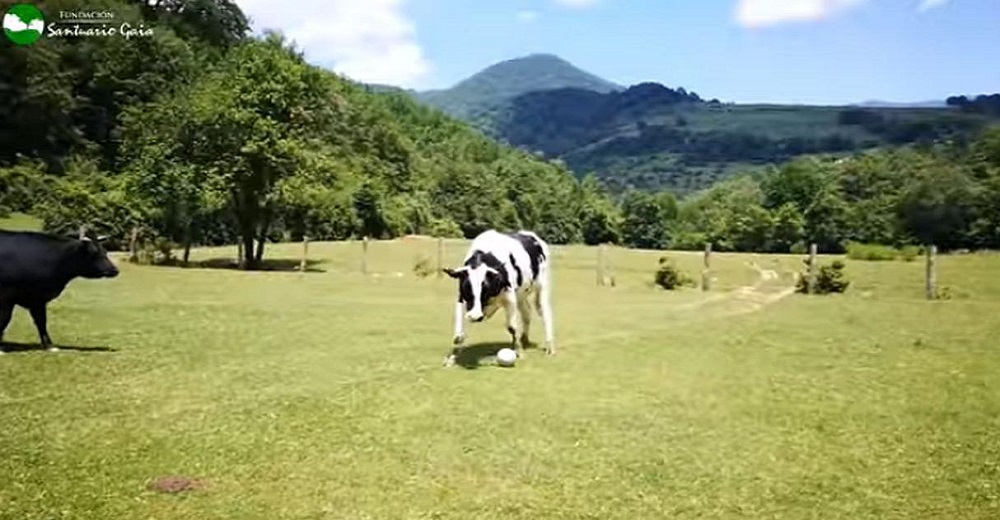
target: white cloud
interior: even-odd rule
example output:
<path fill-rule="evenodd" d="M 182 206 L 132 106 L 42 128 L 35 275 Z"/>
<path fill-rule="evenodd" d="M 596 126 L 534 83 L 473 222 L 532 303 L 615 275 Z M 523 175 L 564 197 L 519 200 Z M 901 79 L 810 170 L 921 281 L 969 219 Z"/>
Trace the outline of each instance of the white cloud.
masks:
<path fill-rule="evenodd" d="M 784 23 L 817 21 L 857 7 L 868 0 L 738 0 L 736 11 L 737 22 L 742 26 L 752 28 L 770 26 Z M 931 2 L 941 0 L 926 0 Z"/>
<path fill-rule="evenodd" d="M 600 0 L 553 0 L 556 4 L 567 7 L 574 8 L 578 8 L 591 7 L 596 5 Z"/>
<path fill-rule="evenodd" d="M 539 13 L 537 11 L 525 10 L 523 11 L 519 11 L 516 16 L 519 21 L 528 23 L 536 21 L 539 17 Z"/>
<path fill-rule="evenodd" d="M 44 31 L 44 21 L 40 19 L 35 19 L 29 24 L 25 24 L 21 18 L 10 13 L 8 13 L 4 16 L 2 24 L 3 28 L 14 32 L 18 32 L 28 30 L 33 30 L 40 33 Z"/>
<path fill-rule="evenodd" d="M 949 0 L 922 0 L 917 10 L 923 12 L 934 8 L 943 6 L 949 2 Z"/>
<path fill-rule="evenodd" d="M 274 29 L 279 30 L 302 50 L 310 62 L 331 68 L 337 72 L 358 81 L 387 84 L 413 88 L 430 72 L 431 66 L 416 38 L 415 24 L 403 12 L 404 0 L 299 0 L 277 4 L 269 0 L 237 0 L 238 5 L 251 18 L 254 30 Z"/>

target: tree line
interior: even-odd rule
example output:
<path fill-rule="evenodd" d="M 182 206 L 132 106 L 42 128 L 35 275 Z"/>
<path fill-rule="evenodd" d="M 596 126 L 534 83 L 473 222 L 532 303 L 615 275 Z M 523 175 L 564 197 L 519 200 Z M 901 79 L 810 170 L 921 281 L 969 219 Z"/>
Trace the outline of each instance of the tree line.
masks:
<path fill-rule="evenodd" d="M 647 248 L 701 249 L 709 242 L 718 250 L 749 252 L 805 252 L 808 244 L 815 243 L 821 252 L 842 253 L 850 242 L 899 246 L 935 244 L 942 250 L 1000 248 L 1000 128 L 992 128 L 972 142 L 951 142 L 928 147 L 910 147 L 859 153 L 849 157 L 815 156 L 796 159 L 783 165 L 733 177 L 677 202 L 670 194 L 630 191 L 624 195 L 621 207 L 623 215 L 622 242 L 628 245 Z"/>
<path fill-rule="evenodd" d="M 600 188 L 579 183 L 565 167 L 500 144 L 441 113 L 416 103 L 404 93 L 378 93 L 329 71 L 307 64 L 301 53 L 278 33 L 249 37 L 246 16 L 229 0 L 175 0 L 153 3 L 104 0 L 90 7 L 115 12 L 118 19 L 142 20 L 156 29 L 152 38 L 49 38 L 29 48 L 10 48 L 0 55 L 0 90 L 11 98 L 0 104 L 5 125 L 0 136 L 0 207 L 41 217 L 47 230 L 68 233 L 83 223 L 123 242 L 133 229 L 189 250 L 193 246 L 241 242 L 245 267 L 260 265 L 267 242 L 302 238 L 334 240 L 356 237 L 389 238 L 406 234 L 470 237 L 488 228 L 533 228 L 556 244 L 598 239 L 608 234 L 599 229 L 614 205 Z M 40 5 L 47 13 L 69 8 L 65 1 L 51 1 Z"/>
<path fill-rule="evenodd" d="M 552 243 L 613 243 L 642 248 L 698 248 L 711 241 L 721 250 L 789 252 L 807 242 L 818 242 L 823 250 L 838 251 L 848 241 L 897 243 L 933 241 L 943 248 L 1000 246 L 1000 139 L 995 131 L 972 143 L 868 153 L 845 159 L 802 159 L 724 182 L 679 201 L 670 192 L 633 191 L 613 196 L 593 174 L 577 180 L 565 166 L 501 144 L 438 111 L 419 104 L 404 92 L 378 92 L 306 63 L 301 53 L 278 33 L 249 37 L 247 17 L 229 0 L 171 0 L 154 3 L 101 0 L 92 6 L 156 27 L 151 38 L 47 38 L 28 48 L 7 48 L 0 56 L 0 118 L 10 123 L 0 128 L 0 212 L 24 212 L 41 218 L 49 232 L 73 232 L 82 224 L 112 237 L 111 247 L 122 247 L 132 231 L 187 251 L 194 246 L 240 243 L 244 267 L 260 266 L 268 242 L 302 239 L 393 238 L 407 233 L 469 238 L 488 228 L 535 230 Z M 72 8 L 68 0 L 43 2 L 46 12 Z"/>

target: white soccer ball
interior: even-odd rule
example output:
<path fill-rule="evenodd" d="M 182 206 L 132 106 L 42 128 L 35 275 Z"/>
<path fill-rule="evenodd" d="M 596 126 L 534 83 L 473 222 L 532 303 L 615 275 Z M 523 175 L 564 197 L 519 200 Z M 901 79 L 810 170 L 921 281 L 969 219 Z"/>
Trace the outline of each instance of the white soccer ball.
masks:
<path fill-rule="evenodd" d="M 509 348 L 502 348 L 497 352 L 496 356 L 497 362 L 500 366 L 509 367 L 514 365 L 516 361 L 517 357 L 516 353 L 513 349 Z"/>

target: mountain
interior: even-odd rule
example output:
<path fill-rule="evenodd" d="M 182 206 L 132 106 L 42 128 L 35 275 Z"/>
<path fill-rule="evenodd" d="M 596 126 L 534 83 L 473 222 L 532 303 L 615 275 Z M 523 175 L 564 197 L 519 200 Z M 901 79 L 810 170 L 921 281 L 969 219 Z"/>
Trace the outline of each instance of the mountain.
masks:
<path fill-rule="evenodd" d="M 613 92 L 623 89 L 619 85 L 582 70 L 555 55 L 539 53 L 504 61 L 491 66 L 447 89 L 419 92 L 417 99 L 450 115 L 467 120 L 477 120 L 490 117 L 491 112 L 505 105 L 515 97 L 533 92 L 565 88 L 573 88 L 602 93 Z"/>
<path fill-rule="evenodd" d="M 857 106 L 871 108 L 942 108 L 947 106 L 944 100 L 931 100 L 919 102 L 896 102 L 877 100 L 867 100 L 853 106 Z"/>
<path fill-rule="evenodd" d="M 562 161 L 579 177 L 593 172 L 607 187 L 619 192 L 632 188 L 668 189 L 680 195 L 701 189 L 736 172 L 763 167 L 806 154 L 845 154 L 867 149 L 969 136 L 1000 119 L 992 97 L 954 98 L 951 103 L 932 102 L 903 105 L 874 100 L 852 106 L 813 106 L 722 103 L 716 99 L 707 100 L 681 87 L 671 88 L 655 82 L 645 82 L 625 88 L 586 72 L 551 54 L 535 54 L 495 64 L 447 89 L 411 94 L 421 101 L 473 125 L 485 134 L 524 150 Z"/>
<path fill-rule="evenodd" d="M 484 132 L 523 149 L 561 160 L 580 177 L 591 172 L 616 192 L 631 188 L 668 189 L 680 195 L 699 190 L 738 172 L 777 164 L 805 154 L 845 154 L 867 149 L 970 137 L 1000 117 L 949 108 L 881 108 L 781 105 L 745 105 L 703 100 L 696 94 L 655 83 L 642 83 L 621 91 L 602 94 L 578 89 L 562 89 L 530 93 L 517 97 L 487 121 L 475 122 Z"/>
<path fill-rule="evenodd" d="M 391 85 L 372 83 L 358 83 L 370 92 L 377 93 L 401 93 L 408 94 L 412 96 L 416 96 L 417 92 L 413 90 Z"/>

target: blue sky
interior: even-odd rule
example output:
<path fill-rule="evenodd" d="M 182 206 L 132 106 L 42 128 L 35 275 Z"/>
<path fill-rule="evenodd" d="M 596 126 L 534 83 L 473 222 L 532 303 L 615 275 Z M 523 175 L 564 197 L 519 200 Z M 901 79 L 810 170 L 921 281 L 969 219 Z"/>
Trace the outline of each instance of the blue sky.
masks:
<path fill-rule="evenodd" d="M 287 0 L 276 18 L 270 0 L 236 0 L 255 21 L 255 28 L 277 28 L 296 41 L 309 60 L 356 79 L 420 89 L 447 87 L 497 61 L 539 52 L 555 54 L 590 72 L 624 85 L 651 80 L 735 102 L 846 103 L 866 100 L 915 101 L 942 99 L 950 94 L 1000 92 L 1000 0 L 498 0 L 474 2 L 470 0 Z"/>

